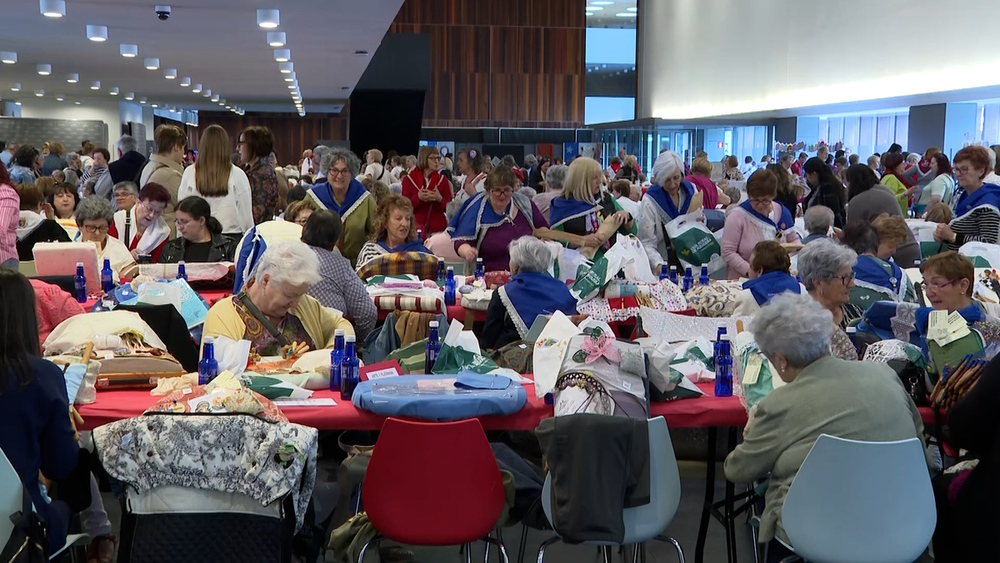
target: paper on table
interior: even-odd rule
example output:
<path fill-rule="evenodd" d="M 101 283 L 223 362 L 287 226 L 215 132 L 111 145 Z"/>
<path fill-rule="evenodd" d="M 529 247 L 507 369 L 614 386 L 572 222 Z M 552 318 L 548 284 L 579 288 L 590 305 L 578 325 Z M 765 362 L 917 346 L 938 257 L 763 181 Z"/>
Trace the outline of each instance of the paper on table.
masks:
<path fill-rule="evenodd" d="M 367 373 L 368 380 L 374 380 L 389 377 L 399 376 L 395 368 L 388 368 L 379 370 L 372 371 Z"/>
<path fill-rule="evenodd" d="M 533 352 L 533 363 L 536 397 L 540 398 L 553 390 L 559 373 L 560 368 L 571 338 L 581 333 L 580 329 L 562 312 L 556 311 L 541 332 L 535 344 Z"/>
<path fill-rule="evenodd" d="M 215 357 L 219 365 L 220 373 L 228 370 L 238 377 L 243 374 L 246 368 L 250 352 L 251 342 L 247 340 L 235 341 L 223 335 L 215 336 L 214 344 L 215 350 Z"/>
<path fill-rule="evenodd" d="M 290 407 L 306 407 L 329 406 L 335 406 L 337 404 L 333 398 L 325 397 L 320 398 L 298 399 L 276 399 L 273 401 L 279 408 Z"/>

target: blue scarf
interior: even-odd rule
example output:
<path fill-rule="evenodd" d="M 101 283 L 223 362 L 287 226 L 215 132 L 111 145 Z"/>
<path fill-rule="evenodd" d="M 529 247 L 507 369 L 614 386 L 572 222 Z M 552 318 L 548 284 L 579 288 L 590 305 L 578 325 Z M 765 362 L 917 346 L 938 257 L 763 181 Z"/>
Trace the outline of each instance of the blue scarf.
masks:
<path fill-rule="evenodd" d="M 530 200 L 515 193 L 504 215 L 497 214 L 489 203 L 488 191 L 480 192 L 466 200 L 450 221 L 447 231 L 453 240 L 474 241 L 480 241 L 482 235 L 488 229 L 502 224 L 511 212 L 512 206 L 517 205 L 519 214 L 525 217 L 533 230 L 535 228 L 532 213 L 533 212 Z M 478 242 L 474 245 L 478 248 Z"/>
<path fill-rule="evenodd" d="M 370 196 L 366 188 L 356 179 L 352 179 L 346 193 L 343 204 L 337 204 L 333 196 L 332 188 L 328 181 L 313 187 L 310 192 L 317 200 L 329 210 L 336 213 L 345 221 L 355 205 L 364 198 Z"/>
<path fill-rule="evenodd" d="M 901 295 L 901 289 L 904 285 L 903 272 L 895 263 L 884 261 L 876 257 L 860 255 L 853 269 L 856 281 L 859 281 L 885 288 L 891 292 L 895 299 Z"/>
<path fill-rule="evenodd" d="M 522 339 L 526 337 L 528 331 L 538 315 L 545 315 L 560 311 L 568 315 L 577 314 L 577 302 L 564 282 L 545 273 L 527 272 L 519 272 L 511 277 L 499 290 L 501 300 L 512 319 Z"/>
<path fill-rule="evenodd" d="M 773 296 L 789 291 L 796 294 L 800 293 L 801 288 L 796 278 L 782 271 L 774 271 L 763 274 L 756 278 L 744 282 L 742 287 L 749 290 L 759 306 L 764 306 Z"/>
<path fill-rule="evenodd" d="M 595 203 L 590 203 L 569 198 L 563 197 L 556 197 L 551 200 L 549 213 L 550 225 L 553 229 L 569 220 L 576 218 L 585 216 L 593 212 L 597 211 L 598 207 Z"/>
<path fill-rule="evenodd" d="M 1000 210 L 1000 185 L 988 184 L 984 184 L 972 193 L 965 191 L 959 198 L 955 208 L 955 219 L 960 218 L 980 206 L 985 205 L 990 205 Z"/>
<path fill-rule="evenodd" d="M 679 210 L 674 204 L 673 201 L 667 192 L 661 185 L 657 184 L 652 185 L 646 192 L 646 197 L 651 197 L 667 215 L 671 220 L 688 213 L 691 200 L 697 190 L 690 182 L 682 181 L 680 186 L 686 195 Z"/>
<path fill-rule="evenodd" d="M 377 243 L 381 248 L 385 249 L 388 253 L 409 252 L 417 252 L 429 254 L 434 254 L 423 245 L 422 241 L 418 240 L 404 242 L 391 249 L 385 240 L 382 240 Z"/>
<path fill-rule="evenodd" d="M 763 215 L 755 210 L 752 206 L 749 198 L 738 206 L 743 210 L 759 221 L 773 228 L 784 237 L 784 232 L 794 226 L 794 221 L 788 209 L 783 205 L 778 205 L 780 213 L 777 223 L 768 216 Z"/>
<path fill-rule="evenodd" d="M 962 317 L 966 320 L 969 325 L 985 320 L 986 317 L 981 306 L 976 301 L 964 308 L 957 310 Z M 917 332 L 923 337 L 927 334 L 929 318 L 929 313 L 934 310 L 932 307 L 920 307 L 915 314 Z"/>

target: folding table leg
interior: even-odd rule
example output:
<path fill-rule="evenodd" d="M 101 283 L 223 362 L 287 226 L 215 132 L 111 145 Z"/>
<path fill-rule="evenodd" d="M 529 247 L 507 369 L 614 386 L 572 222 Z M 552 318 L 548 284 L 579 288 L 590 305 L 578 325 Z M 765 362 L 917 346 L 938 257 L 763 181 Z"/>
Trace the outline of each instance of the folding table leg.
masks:
<path fill-rule="evenodd" d="M 705 493 L 703 510 L 700 522 L 695 554 L 695 563 L 704 563 L 704 551 L 708 528 L 712 507 L 714 503 L 714 494 L 716 467 L 717 427 L 708 427 L 708 434 L 707 469 L 706 474 Z"/>
<path fill-rule="evenodd" d="M 726 529 L 727 539 L 728 559 L 730 563 L 737 563 L 738 556 L 737 551 L 735 521 L 736 517 L 734 511 L 735 484 L 727 479 L 726 484 L 725 520 L 724 525 Z M 731 426 L 728 430 L 728 438 L 727 451 L 731 452 L 735 449 L 738 429 Z"/>

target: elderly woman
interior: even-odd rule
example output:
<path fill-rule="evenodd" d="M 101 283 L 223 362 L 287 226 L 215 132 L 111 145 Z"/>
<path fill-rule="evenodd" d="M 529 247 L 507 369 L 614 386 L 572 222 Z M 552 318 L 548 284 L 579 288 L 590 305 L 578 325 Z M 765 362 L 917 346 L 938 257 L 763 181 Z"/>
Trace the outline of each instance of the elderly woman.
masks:
<path fill-rule="evenodd" d="M 188 263 L 211 262 L 233 262 L 236 244 L 231 238 L 223 236 L 221 223 L 211 215 L 211 206 L 205 199 L 198 196 L 192 196 L 181 201 L 175 210 L 175 224 L 178 237 L 168 242 L 157 260 L 160 263 L 175 263 L 182 261 Z"/>
<path fill-rule="evenodd" d="M 834 227 L 840 229 L 847 223 L 845 219 L 847 195 L 843 185 L 835 176 L 832 170 L 824 161 L 817 157 L 813 157 L 806 161 L 803 168 L 808 185 L 812 191 L 802 204 L 804 212 L 813 205 L 822 205 L 831 209 L 834 213 Z"/>
<path fill-rule="evenodd" d="M 338 246 L 343 256 L 356 266 L 358 253 L 374 232 L 373 217 L 376 207 L 375 199 L 365 187 L 355 179 L 359 171 L 360 161 L 354 153 L 344 149 L 333 149 L 323 156 L 320 165 L 320 170 L 325 171 L 327 181 L 316 185 L 309 191 L 309 195 L 324 209 L 332 211 L 342 218 L 343 228 Z"/>
<path fill-rule="evenodd" d="M 879 252 L 882 245 L 879 232 L 872 224 L 862 220 L 857 220 L 848 224 L 843 231 L 842 242 L 857 254 L 857 260 L 852 269 L 854 276 L 854 286 L 850 291 L 850 305 L 857 311 L 864 312 L 874 301 L 885 300 L 899 302 L 916 302 L 915 293 L 907 275 L 893 262 L 887 260 L 891 253 Z"/>
<path fill-rule="evenodd" d="M 737 157 L 734 155 L 729 155 L 724 160 L 725 169 L 724 172 L 724 180 L 740 181 L 744 181 L 745 178 L 743 173 L 740 169 L 740 166 Z"/>
<path fill-rule="evenodd" d="M 850 203 L 847 212 L 847 223 L 858 220 L 871 221 L 883 214 L 904 219 L 894 194 L 885 186 L 880 184 L 874 172 L 867 166 L 858 164 L 849 167 L 845 174 L 848 182 L 848 199 Z M 921 257 L 919 244 L 909 227 L 906 227 L 906 240 L 900 243 L 892 254 L 895 262 L 905 268 L 911 267 Z"/>
<path fill-rule="evenodd" d="M 860 317 L 864 311 L 850 306 L 850 293 L 854 285 L 854 275 L 853 268 L 858 258 L 854 251 L 828 239 L 816 241 L 805 246 L 797 255 L 798 274 L 810 296 L 817 301 L 833 315 L 833 353 L 836 357 L 849 360 L 858 360 L 857 352 L 844 330 L 850 321 Z"/>
<path fill-rule="evenodd" d="M 128 181 L 123 181 L 115 185 L 113 191 L 113 196 L 116 210 L 120 211 L 125 210 L 131 210 L 138 201 L 139 190 L 135 183 Z"/>
<path fill-rule="evenodd" d="M 906 164 L 904 157 L 899 153 L 886 153 L 881 160 L 884 172 L 881 178 L 881 184 L 886 186 L 894 194 L 903 214 L 907 214 L 909 206 L 908 199 L 908 192 L 909 184 L 903 179 L 903 174 Z"/>
<path fill-rule="evenodd" d="M 135 259 L 127 247 L 114 236 L 109 236 L 109 230 L 114 220 L 114 213 L 108 200 L 99 196 L 91 196 L 81 201 L 77 209 L 75 218 L 81 242 L 93 242 L 97 248 L 99 263 L 103 264 L 103 259 L 108 259 L 116 278 L 131 278 L 136 270 Z"/>
<path fill-rule="evenodd" d="M 547 221 L 550 219 L 550 211 L 551 203 L 554 199 L 562 196 L 564 192 L 564 185 L 568 173 L 569 167 L 565 165 L 560 164 L 556 165 L 550 165 L 546 174 L 544 186 L 545 191 L 539 193 L 532 198 L 533 203 L 537 206 Z"/>
<path fill-rule="evenodd" d="M 420 148 L 418 155 L 418 167 L 408 173 L 402 180 L 402 196 L 410 200 L 414 210 L 414 217 L 417 227 L 426 236 L 443 231 L 449 226 L 445 211 L 452 197 L 452 186 L 446 177 L 439 172 L 440 156 L 436 147 L 425 146 Z"/>
<path fill-rule="evenodd" d="M 359 269 L 373 259 L 384 254 L 403 252 L 417 252 L 433 254 L 417 237 L 413 209 L 408 199 L 398 195 L 390 194 L 384 198 L 377 208 L 374 220 L 374 237 L 364 245 L 358 255 L 357 265 Z"/>
<path fill-rule="evenodd" d="M 917 409 L 893 370 L 884 364 L 868 362 L 846 362 L 830 355 L 833 322 L 830 312 L 807 296 L 785 294 L 775 298 L 757 314 L 750 326 L 760 352 L 770 361 L 785 386 L 778 387 L 759 402 L 744 430 L 744 440 L 726 459 L 724 469 L 728 481 L 744 483 L 770 475 L 759 532 L 759 542 L 769 542 L 768 561 L 780 561 L 780 556 L 793 554 L 774 539 L 791 545 L 782 525 L 783 502 L 799 468 L 821 434 L 862 441 L 895 441 L 922 437 L 923 426 Z"/>
<path fill-rule="evenodd" d="M 638 237 L 642 243 L 654 271 L 659 271 L 663 265 L 674 265 L 681 269 L 680 262 L 665 233 L 667 224 L 678 217 L 699 211 L 702 207 L 702 197 L 693 184 L 684 180 L 684 168 L 683 161 L 678 153 L 671 151 L 665 151 L 659 155 L 653 166 L 653 176 L 656 182 L 647 190 L 646 195 L 640 203 L 640 216 L 638 220 Z"/>
<path fill-rule="evenodd" d="M 921 266 L 926 297 L 932 308 L 952 312 L 957 311 L 970 322 L 985 318 L 986 311 L 981 303 L 973 299 L 973 293 L 975 281 L 975 271 L 973 263 L 969 258 L 954 251 L 947 251 L 928 258 Z M 923 325 L 927 326 L 925 317 Z M 918 318 L 918 329 L 920 324 Z"/>
<path fill-rule="evenodd" d="M 522 194 L 514 193 L 514 187 L 518 180 L 511 167 L 499 165 L 488 175 L 486 182 L 486 190 L 469 199 L 454 216 L 448 229 L 458 255 L 470 262 L 481 256 L 486 271 L 506 270 L 509 265 L 508 247 L 511 241 L 522 236 L 534 234 L 537 229 L 548 229 L 548 223 L 531 200 Z"/>
<path fill-rule="evenodd" d="M 703 207 L 707 210 L 715 210 L 720 204 L 724 207 L 728 206 L 731 202 L 730 198 L 711 180 L 712 166 L 706 157 L 702 156 L 694 159 L 692 164 L 690 173 L 685 179 L 696 187 L 702 195 L 703 203 Z"/>
<path fill-rule="evenodd" d="M 481 339 L 481 345 L 486 349 L 499 349 L 511 342 L 524 339 L 538 315 L 547 315 L 559 311 L 569 315 L 577 314 L 576 301 L 564 282 L 547 274 L 554 261 L 553 250 L 539 239 L 531 236 L 524 236 L 512 241 L 509 246 L 511 279 L 495 292 L 487 310 L 487 316 Z"/>
<path fill-rule="evenodd" d="M 750 279 L 742 284 L 743 289 L 737 295 L 734 316 L 752 316 L 775 296 L 785 292 L 806 293 L 804 289 L 790 272 L 791 261 L 787 252 L 781 244 L 772 239 L 758 242 L 750 256 L 750 269 L 748 275 Z"/>
<path fill-rule="evenodd" d="M 115 213 L 114 221 L 107 234 L 116 238 L 128 247 L 135 259 L 142 255 L 151 255 L 153 263 L 158 260 L 170 236 L 170 229 L 163 217 L 163 211 L 171 202 L 170 192 L 160 184 L 148 183 L 139 192 L 138 201 L 130 210 L 120 210 Z"/>
<path fill-rule="evenodd" d="M 204 323 L 203 335 L 215 337 L 221 335 L 237 341 L 243 339 L 249 340 L 255 350 L 263 356 L 282 356 L 282 348 L 295 342 L 304 343 L 312 350 L 333 347 L 335 329 L 344 329 L 347 334 L 355 334 L 353 327 L 338 311 L 326 307 L 307 294 L 313 285 L 321 281 L 319 260 L 311 248 L 300 241 L 287 241 L 268 246 L 255 267 L 254 276 L 239 294 L 220 300 L 209 310 Z"/>
<path fill-rule="evenodd" d="M 748 276 L 750 268 L 749 258 L 758 242 L 769 240 L 774 240 L 780 243 L 798 243 L 799 239 L 795 229 L 794 217 L 786 207 L 773 200 L 777 194 L 777 179 L 771 171 L 763 169 L 752 174 L 747 182 L 747 191 L 748 199 L 737 206 L 725 219 L 725 229 L 721 243 L 722 255 L 728 266 L 728 279 L 735 279 Z"/>
<path fill-rule="evenodd" d="M 473 148 L 463 148 L 458 151 L 458 159 L 457 163 L 458 171 L 462 176 L 460 187 L 452 200 L 452 204 L 456 209 L 468 199 L 485 190 L 485 182 L 487 175 L 484 169 L 484 158 L 478 150 Z"/>
<path fill-rule="evenodd" d="M 20 200 L 20 210 L 17 223 L 17 241 L 16 245 L 19 261 L 33 261 L 33 246 L 40 242 L 70 242 L 70 238 L 65 230 L 54 220 L 46 217 L 44 208 L 45 202 L 42 192 L 36 184 L 20 184 L 15 187 L 16 195 Z"/>
<path fill-rule="evenodd" d="M 382 182 L 387 185 L 400 181 L 392 175 L 391 170 L 386 168 L 382 163 L 383 156 L 381 151 L 377 149 L 370 149 L 366 154 L 366 166 L 363 175 L 369 178 L 374 182 Z"/>
<path fill-rule="evenodd" d="M 601 257 L 616 241 L 616 234 L 628 235 L 635 234 L 635 218 L 623 209 L 611 193 L 602 189 L 603 172 L 599 163 L 591 158 L 578 157 L 569 166 L 562 197 L 552 199 L 550 211 L 551 228 L 582 237 L 586 240 L 585 246 L 597 249 L 594 259 Z M 616 227 L 612 233 L 599 232 L 604 222 L 610 222 Z"/>
<path fill-rule="evenodd" d="M 964 189 L 954 209 L 955 216 L 949 224 L 938 224 L 934 234 L 935 240 L 947 243 L 949 249 L 956 250 L 967 242 L 978 241 L 993 244 L 1000 243 L 1000 186 L 983 182 L 986 175 L 991 172 L 989 151 L 983 146 L 969 146 L 961 149 L 954 155 L 954 170 L 958 184 Z"/>
<path fill-rule="evenodd" d="M 288 205 L 283 215 L 284 221 L 292 222 L 304 226 L 313 212 L 320 210 L 320 208 L 313 198 L 307 198 L 302 200 L 294 201 Z"/>

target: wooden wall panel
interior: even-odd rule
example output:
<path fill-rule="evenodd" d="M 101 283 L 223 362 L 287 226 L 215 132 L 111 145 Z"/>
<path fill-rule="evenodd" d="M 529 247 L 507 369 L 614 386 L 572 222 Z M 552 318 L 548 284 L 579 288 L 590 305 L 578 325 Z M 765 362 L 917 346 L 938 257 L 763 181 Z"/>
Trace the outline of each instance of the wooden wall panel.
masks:
<path fill-rule="evenodd" d="M 280 165 L 298 163 L 303 150 L 314 147 L 318 140 L 347 140 L 348 132 L 347 107 L 339 115 L 323 114 L 306 114 L 305 118 L 294 114 L 273 113 L 247 114 L 239 116 L 229 112 L 199 112 L 199 127 L 188 127 L 188 146 L 196 149 L 200 132 L 210 125 L 216 124 L 222 126 L 231 137 L 234 148 L 240 132 L 248 126 L 261 125 L 269 128 L 275 138 L 275 151 Z"/>
<path fill-rule="evenodd" d="M 585 68 L 585 0 L 406 0 L 389 31 L 396 33 L 422 33 L 431 36 L 431 87 L 426 98 L 423 125 L 429 127 L 581 127 L 584 119 Z"/>

